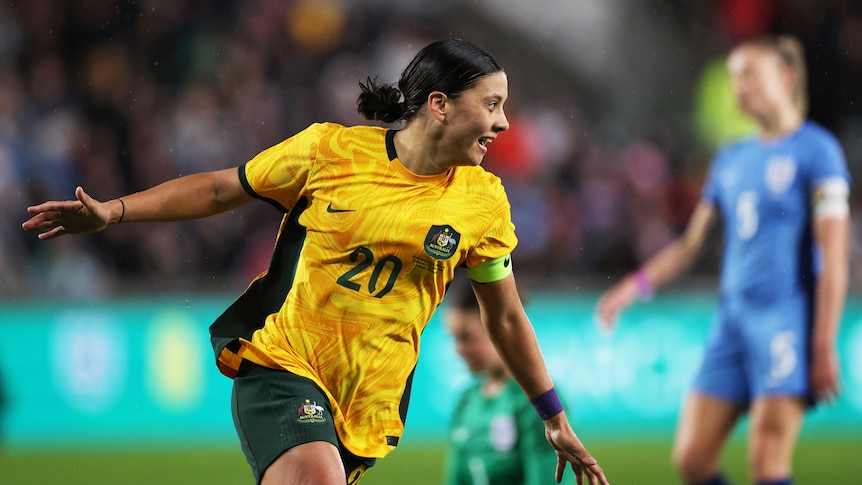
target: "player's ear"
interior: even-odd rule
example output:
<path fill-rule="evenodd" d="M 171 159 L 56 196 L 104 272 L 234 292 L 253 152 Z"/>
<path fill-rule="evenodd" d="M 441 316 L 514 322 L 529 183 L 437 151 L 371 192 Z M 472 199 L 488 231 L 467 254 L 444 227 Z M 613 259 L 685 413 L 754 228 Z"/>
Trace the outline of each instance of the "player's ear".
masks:
<path fill-rule="evenodd" d="M 782 80 L 786 87 L 789 92 L 793 93 L 798 81 L 799 76 L 797 72 L 793 67 L 787 66 L 782 66 L 781 73 Z"/>
<path fill-rule="evenodd" d="M 448 96 L 440 91 L 434 91 L 429 94 L 427 103 L 429 112 L 435 119 L 441 122 L 444 121 L 450 105 Z"/>

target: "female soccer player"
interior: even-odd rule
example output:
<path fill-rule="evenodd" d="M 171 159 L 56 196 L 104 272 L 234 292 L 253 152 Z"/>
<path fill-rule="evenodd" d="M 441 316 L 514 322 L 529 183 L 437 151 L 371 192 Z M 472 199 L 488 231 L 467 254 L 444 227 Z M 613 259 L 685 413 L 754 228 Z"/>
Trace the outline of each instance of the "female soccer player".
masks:
<path fill-rule="evenodd" d="M 478 382 L 464 391 L 453 414 L 447 460 L 446 485 L 475 485 L 490 484 L 535 485 L 552 483 L 552 477 L 547 471 L 557 461 L 553 449 L 544 445 L 545 438 L 540 420 L 532 410 L 529 402 L 510 375 L 491 341 L 482 321 L 479 305 L 474 294 L 465 278 L 455 278 L 447 293 L 444 323 L 454 339 L 457 350 Z"/>
<path fill-rule="evenodd" d="M 597 310 L 604 324 L 611 326 L 619 312 L 640 296 L 644 298 L 687 268 L 695 259 L 718 212 L 723 217 L 725 234 L 718 317 L 700 368 L 683 408 L 675 441 L 673 461 L 686 484 L 725 484 L 718 470 L 719 452 L 736 422 L 745 411 L 750 412 L 749 456 L 750 472 L 757 484 L 791 484 L 791 460 L 805 407 L 815 400 L 832 400 L 838 391 L 839 381 L 835 342 L 848 282 L 849 213 L 848 205 L 849 177 L 842 151 L 834 136 L 806 118 L 805 68 L 801 46 L 795 38 L 782 36 L 745 42 L 733 49 L 727 62 L 735 96 L 742 110 L 757 122 L 757 135 L 722 148 L 713 162 L 701 200 L 683 234 L 602 296 Z"/>
<path fill-rule="evenodd" d="M 34 216 L 22 225 L 47 240 L 65 234 L 93 233 L 119 222 L 174 221 L 214 215 L 260 198 L 285 212 L 270 267 L 215 321 L 210 330 L 219 369 L 234 380 L 232 411 L 244 452 L 259 484 L 356 484 L 369 466 L 395 448 L 401 436 L 422 331 L 441 300 L 457 266 L 467 266 L 490 333 L 518 383 L 544 420 L 546 437 L 558 453 L 557 476 L 571 463 L 579 482 L 607 484 L 604 473 L 573 432 L 554 391 L 531 326 L 518 297 L 509 256 L 516 243 L 508 201 L 499 180 L 479 167 L 492 141 L 509 126 L 502 107 L 508 94 L 506 73 L 488 53 L 468 42 L 444 39 L 422 48 L 403 72 L 397 87 L 370 80 L 361 86 L 357 109 L 369 119 L 407 122 L 401 130 L 367 126 L 346 127 L 329 123 L 315 124 L 236 168 L 181 177 L 144 191 L 101 203 L 77 187 L 75 201 L 47 202 L 27 209 Z"/>

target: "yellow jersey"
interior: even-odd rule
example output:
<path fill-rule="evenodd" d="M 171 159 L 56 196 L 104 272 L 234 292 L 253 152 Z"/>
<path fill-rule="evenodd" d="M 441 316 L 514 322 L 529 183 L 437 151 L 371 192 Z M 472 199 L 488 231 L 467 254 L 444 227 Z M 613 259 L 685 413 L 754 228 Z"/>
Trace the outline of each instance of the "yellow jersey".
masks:
<path fill-rule="evenodd" d="M 420 351 L 420 335 L 441 301 L 457 266 L 471 267 L 509 255 L 517 243 L 505 192 L 499 178 L 478 167 L 455 167 L 440 175 L 418 176 L 404 167 L 395 154 L 394 130 L 367 126 L 346 127 L 330 123 L 315 124 L 260 154 L 239 168 L 239 178 L 250 195 L 270 202 L 285 212 L 269 270 L 257 278 L 212 326 L 210 331 L 220 370 L 231 378 L 239 373 L 244 360 L 303 376 L 318 384 L 332 403 L 334 426 L 345 448 L 360 457 L 381 458 L 394 448 L 402 434 L 412 376 Z"/>

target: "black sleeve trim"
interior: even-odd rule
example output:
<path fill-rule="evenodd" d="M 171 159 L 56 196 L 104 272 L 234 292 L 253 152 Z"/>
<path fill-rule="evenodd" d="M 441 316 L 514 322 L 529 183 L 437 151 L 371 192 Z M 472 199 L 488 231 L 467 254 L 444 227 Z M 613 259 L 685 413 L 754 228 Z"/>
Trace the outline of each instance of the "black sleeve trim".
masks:
<path fill-rule="evenodd" d="M 290 210 L 282 206 L 277 200 L 262 196 L 256 192 L 254 190 L 249 183 L 245 171 L 245 164 L 238 166 L 238 175 L 241 184 L 246 193 L 255 198 L 268 203 L 273 206 L 282 213 L 286 213 Z"/>

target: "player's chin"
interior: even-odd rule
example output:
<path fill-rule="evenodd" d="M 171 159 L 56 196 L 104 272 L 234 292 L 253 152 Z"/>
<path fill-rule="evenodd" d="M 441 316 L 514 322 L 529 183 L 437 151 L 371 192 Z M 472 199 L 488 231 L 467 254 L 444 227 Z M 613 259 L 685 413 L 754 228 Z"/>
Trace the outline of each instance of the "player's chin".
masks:
<path fill-rule="evenodd" d="M 473 142 L 462 147 L 461 157 L 464 160 L 463 165 L 473 166 L 477 166 L 481 165 L 488 150 L 487 147 L 478 141 L 473 141 Z"/>
<path fill-rule="evenodd" d="M 741 112 L 745 115 L 751 118 L 757 119 L 761 117 L 764 111 L 763 107 L 751 99 L 749 98 L 745 98 L 738 101 L 738 106 Z"/>
<path fill-rule="evenodd" d="M 474 152 L 470 154 L 472 155 L 467 159 L 470 161 L 470 165 L 475 166 L 480 166 L 484 159 L 486 153 L 478 150 L 477 149 L 478 153 Z"/>

